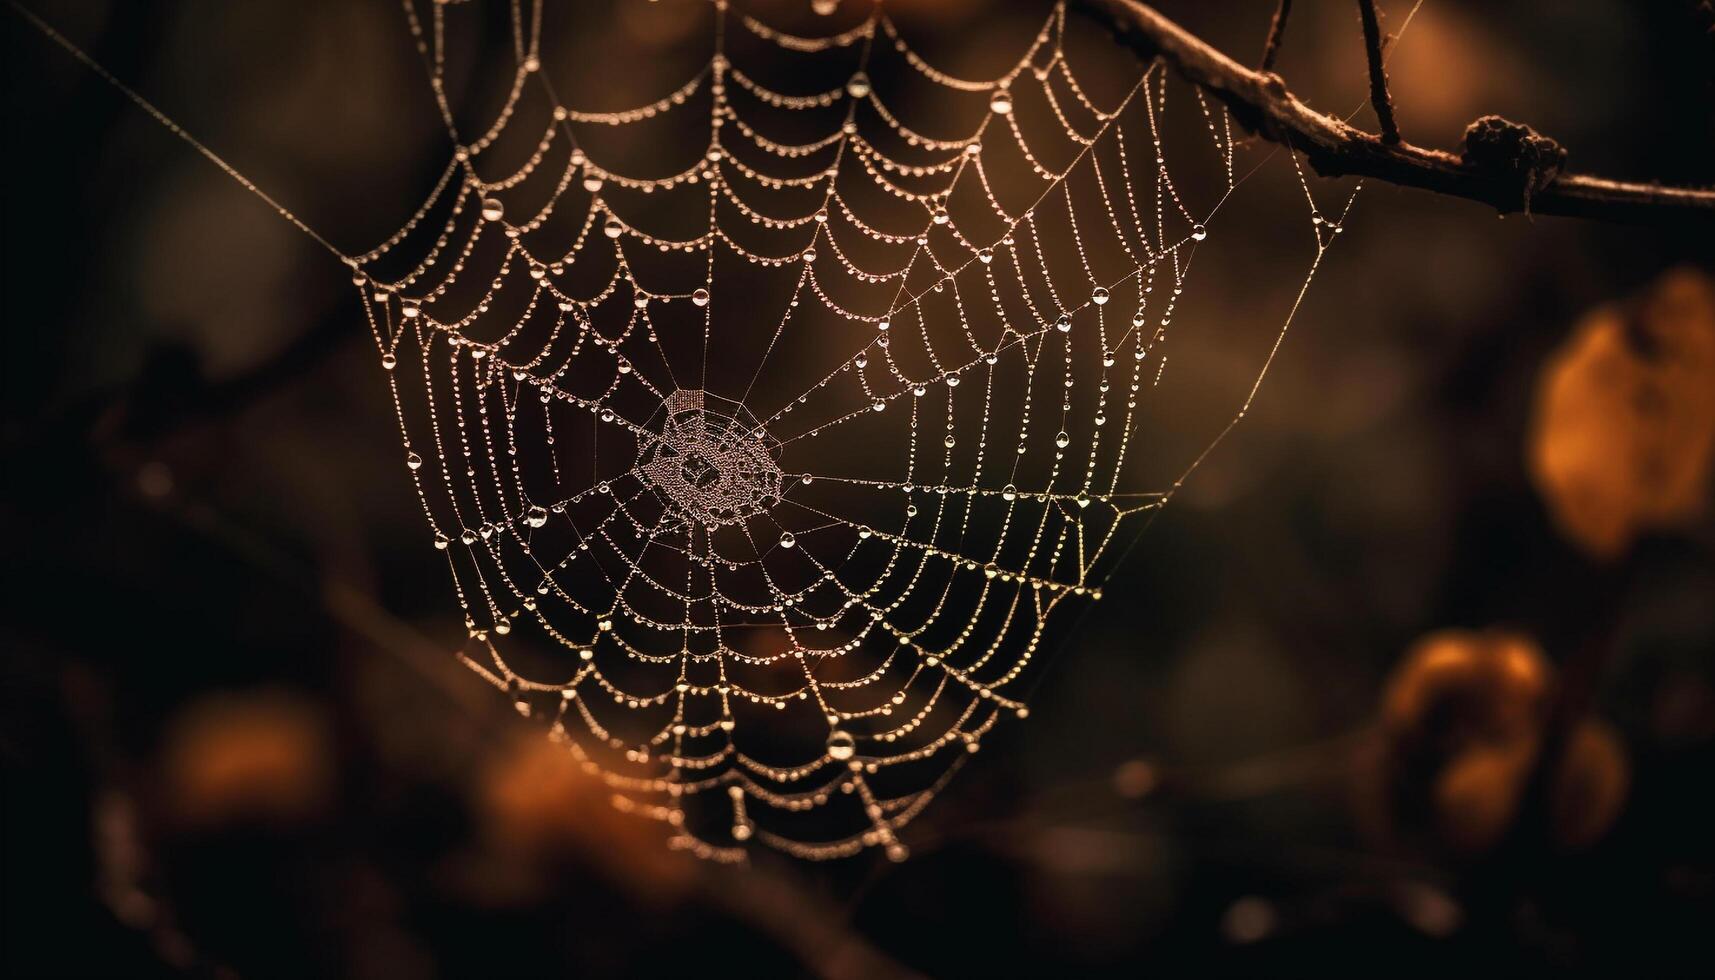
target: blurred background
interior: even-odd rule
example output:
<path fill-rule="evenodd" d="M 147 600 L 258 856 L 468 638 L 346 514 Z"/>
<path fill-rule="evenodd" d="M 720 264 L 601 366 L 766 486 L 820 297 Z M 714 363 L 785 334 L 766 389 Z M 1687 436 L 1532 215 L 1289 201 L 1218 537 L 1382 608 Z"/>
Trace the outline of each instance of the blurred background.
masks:
<path fill-rule="evenodd" d="M 659 827 L 620 815 L 452 653 L 464 633 L 443 565 L 428 556 L 419 508 L 397 467 L 397 428 L 345 269 L 13 15 L 4 18 L 4 566 L 0 953 L 10 975 L 386 976 L 927 975 L 1442 973 L 1451 968 L 1568 973 L 1690 973 L 1707 961 L 1715 908 L 1715 532 L 1709 483 L 1715 424 L 1715 230 L 1497 217 L 1481 205 L 1368 183 L 1325 263 L 1249 418 L 1195 474 L 1056 651 L 1026 724 L 1003 726 L 908 833 L 913 858 L 806 865 L 762 854 L 747 868 L 708 867 L 664 848 Z M 396 229 L 446 163 L 446 142 L 396 4 L 41 3 L 34 9 L 337 244 L 363 249 Z M 1424 1 L 1389 57 L 1395 105 L 1407 140 L 1453 149 L 1470 119 L 1497 112 L 1559 139 L 1576 171 L 1685 183 L 1715 181 L 1715 45 L 1708 3 Z M 1253 261 L 1200 266 L 1201 318 L 1250 331 L 1183 330 L 1172 367 L 1221 395 L 1186 412 L 1231 413 L 1307 262 L 1307 229 L 1269 277 Z M 625 93 L 662 93 L 683 77 L 666 52 L 695 48 L 703 3 L 591 4 L 590 65 Z M 1301 98 L 1339 115 L 1362 106 L 1367 81 L 1355 4 L 1328 2 L 1295 9 L 1277 67 Z M 920 1 L 888 5 L 935 57 L 975 75 L 1040 22 L 1045 4 Z M 1273 2 L 1158 5 L 1243 63 L 1259 57 Z M 1306 218 L 1291 180 L 1254 194 L 1234 220 L 1270 246 Z M 814 34 L 806 3 L 743 5 Z M 1413 4 L 1391 0 L 1382 27 L 1398 32 Z"/>

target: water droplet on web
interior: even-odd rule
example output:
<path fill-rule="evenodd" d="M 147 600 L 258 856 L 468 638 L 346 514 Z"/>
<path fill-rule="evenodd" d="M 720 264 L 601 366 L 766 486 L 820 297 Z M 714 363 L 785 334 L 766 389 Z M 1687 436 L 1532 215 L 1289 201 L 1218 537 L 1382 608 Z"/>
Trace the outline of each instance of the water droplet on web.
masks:
<path fill-rule="evenodd" d="M 504 216 L 504 208 L 502 203 L 499 199 L 491 197 L 483 200 L 481 204 L 481 216 L 488 221 L 498 221 Z"/>
<path fill-rule="evenodd" d="M 1068 433 L 1064 431 L 1060 431 L 1056 437 L 1056 445 L 1060 448 L 1066 448 L 1070 443 L 1070 438 Z"/>
<path fill-rule="evenodd" d="M 1098 305 L 1102 305 L 1108 302 L 1109 298 L 1109 291 L 1103 287 L 1096 287 L 1092 294 L 1092 301 Z"/>
<path fill-rule="evenodd" d="M 855 753 L 855 738 L 849 733 L 837 729 L 830 732 L 826 745 L 826 750 L 829 757 L 837 761 L 849 760 Z"/>
<path fill-rule="evenodd" d="M 1201 224 L 1196 224 L 1193 228 L 1191 237 L 1198 242 L 1206 239 L 1208 233 L 1206 227 Z"/>
<path fill-rule="evenodd" d="M 846 86 L 846 91 L 851 97 L 860 99 L 869 95 L 871 91 L 871 84 L 866 73 L 858 72 L 851 77 Z"/>
<path fill-rule="evenodd" d="M 619 238 L 623 232 L 623 226 L 616 218 L 610 217 L 604 222 L 603 231 L 607 238 L 614 239 Z"/>
<path fill-rule="evenodd" d="M 417 453 L 413 451 L 408 453 L 406 460 L 406 464 L 409 469 L 414 471 L 420 469 L 423 464 L 423 458 Z"/>
<path fill-rule="evenodd" d="M 1072 324 L 1072 316 L 1068 313 L 1061 313 L 1057 319 L 1055 325 L 1060 332 L 1065 333 L 1070 331 Z"/>
<path fill-rule="evenodd" d="M 790 531 L 782 534 L 779 540 L 780 546 L 784 548 L 794 548 L 797 542 L 794 536 Z"/>
<path fill-rule="evenodd" d="M 990 108 L 991 112 L 1000 115 L 1006 115 L 1012 113 L 1013 105 L 1009 91 L 1005 89 L 998 89 L 991 95 Z"/>
<path fill-rule="evenodd" d="M 525 521 L 527 525 L 533 528 L 541 528 L 547 523 L 548 517 L 548 512 L 546 508 L 539 505 L 535 505 L 530 508 L 526 515 Z"/>
<path fill-rule="evenodd" d="M 710 300 L 710 293 L 708 289 L 704 288 L 698 288 L 691 295 L 692 302 L 699 307 L 706 306 Z"/>

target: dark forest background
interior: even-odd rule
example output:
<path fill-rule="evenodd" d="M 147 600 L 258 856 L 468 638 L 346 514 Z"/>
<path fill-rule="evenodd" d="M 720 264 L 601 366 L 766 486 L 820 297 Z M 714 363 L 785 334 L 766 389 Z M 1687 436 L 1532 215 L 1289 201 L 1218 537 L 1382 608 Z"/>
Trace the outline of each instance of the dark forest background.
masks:
<path fill-rule="evenodd" d="M 1625 227 L 1518 215 L 1371 182 L 1327 261 L 1250 416 L 1151 527 L 1096 607 L 1061 643 L 1026 724 L 1002 728 L 907 835 L 914 857 L 807 866 L 764 855 L 747 869 L 707 867 L 664 849 L 657 830 L 612 813 L 453 653 L 463 629 L 397 457 L 397 430 L 346 270 L 9 12 L 0 16 L 5 82 L 3 532 L 0 959 L 9 975 L 427 976 L 1236 974 L 1691 973 L 1707 961 L 1715 908 L 1715 530 L 1707 503 L 1715 369 L 1715 229 Z M 35 9 L 334 241 L 355 249 L 386 237 L 445 163 L 446 147 L 397 5 L 386 0 L 281 4 L 39 2 Z M 1495 111 L 1556 137 L 1580 171 L 1688 183 L 1715 181 L 1715 47 L 1706 3 L 1426 1 L 1389 62 L 1400 125 L 1408 140 L 1454 148 L 1467 121 Z M 705 4 L 592 4 L 589 73 L 639 93 L 671 87 L 651 53 L 701 44 Z M 1310 104 L 1343 113 L 1364 100 L 1364 59 L 1354 3 L 1299 3 L 1277 69 Z M 983 45 L 1032 31 L 1043 4 L 917 1 L 895 15 L 934 51 L 980 65 Z M 1198 270 L 1206 322 L 1250 323 L 1268 337 L 1303 270 L 1296 252 L 1272 282 L 1215 262 Z M 1159 5 L 1241 62 L 1260 54 L 1272 2 Z M 1256 349 L 1186 332 L 1175 366 L 1225 392 L 1256 372 Z M 1285 181 L 1234 219 L 1266 230 L 1305 220 Z M 1596 459 L 1594 497 L 1542 478 L 1541 459 Z M 805 4 L 759 4 L 776 19 L 815 29 Z M 1550 388 L 1597 420 L 1557 423 Z M 1383 27 L 1396 31 L 1412 5 L 1392 0 Z"/>

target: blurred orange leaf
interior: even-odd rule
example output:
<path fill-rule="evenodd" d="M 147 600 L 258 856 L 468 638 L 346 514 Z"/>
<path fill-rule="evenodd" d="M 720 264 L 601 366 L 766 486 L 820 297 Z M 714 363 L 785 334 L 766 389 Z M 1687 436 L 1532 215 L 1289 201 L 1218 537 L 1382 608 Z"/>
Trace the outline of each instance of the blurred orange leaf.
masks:
<path fill-rule="evenodd" d="M 1602 307 L 1589 314 L 1542 370 L 1526 456 L 1532 477 L 1560 531 L 1591 555 L 1610 559 L 1624 552 L 1640 532 L 1676 528 L 1699 515 L 1708 502 L 1712 455 L 1715 451 L 1715 283 L 1697 270 L 1683 269 L 1667 273 L 1635 304 Z"/>
<path fill-rule="evenodd" d="M 1621 811 L 1629 789 L 1630 773 L 1628 761 L 1618 736 L 1613 727 L 1599 720 L 1585 720 L 1571 735 L 1555 776 L 1551 800 L 1555 839 L 1565 847 L 1576 849 L 1588 846 L 1602 837 L 1612 825 Z"/>
<path fill-rule="evenodd" d="M 190 705 L 176 717 L 167 735 L 162 762 L 167 791 L 163 804 L 180 821 L 205 827 L 236 820 L 295 822 L 315 815 L 326 803 L 332 789 L 334 763 L 325 720 L 315 706 L 293 695 L 266 691 L 212 696 Z"/>
<path fill-rule="evenodd" d="M 1499 745 L 1474 747 L 1458 755 L 1440 773 L 1433 788 L 1437 826 L 1446 842 L 1463 851 L 1481 851 L 1496 843 L 1513 821 L 1525 781 L 1535 756 L 1534 744 L 1521 742 Z"/>
<path fill-rule="evenodd" d="M 535 733 L 519 733 L 491 757 L 482 774 L 477 798 L 490 844 L 500 854 L 532 865 L 558 857 L 575 856 L 592 862 L 621 883 L 642 894 L 660 898 L 680 892 L 689 884 L 690 865 L 683 855 L 663 846 L 661 826 L 615 809 L 613 793 L 597 775 L 585 770 L 566 747 Z"/>
<path fill-rule="evenodd" d="M 1551 670 L 1536 643 L 1526 635 L 1500 630 L 1471 631 L 1447 630 L 1431 633 L 1417 642 L 1394 672 L 1383 698 L 1383 722 L 1396 742 L 1441 754 L 1457 752 L 1476 742 L 1510 743 L 1534 738 L 1551 679 Z"/>

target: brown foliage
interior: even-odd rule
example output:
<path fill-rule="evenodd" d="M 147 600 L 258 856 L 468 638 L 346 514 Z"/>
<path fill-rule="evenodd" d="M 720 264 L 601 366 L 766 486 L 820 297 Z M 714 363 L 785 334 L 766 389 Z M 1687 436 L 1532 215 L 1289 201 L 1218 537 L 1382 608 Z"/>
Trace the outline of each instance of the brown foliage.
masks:
<path fill-rule="evenodd" d="M 660 826 L 618 811 L 613 804 L 613 792 L 595 775 L 585 771 L 564 746 L 534 733 L 521 733 L 493 754 L 481 775 L 477 796 L 487 842 L 496 854 L 527 866 L 552 865 L 556 859 L 572 858 L 588 862 L 645 897 L 660 899 L 680 893 L 689 885 L 692 868 L 683 854 L 664 848 Z"/>
<path fill-rule="evenodd" d="M 297 822 L 319 813 L 328 801 L 333 781 L 332 749 L 322 714 L 312 705 L 296 697 L 276 692 L 213 695 L 187 707 L 175 720 L 167 736 L 162 761 L 165 789 L 162 805 L 170 815 L 191 826 L 208 827 L 235 821 Z"/>
<path fill-rule="evenodd" d="M 1590 555 L 1610 560 L 1624 552 L 1640 532 L 1678 528 L 1702 513 L 1709 501 L 1711 461 L 1715 453 L 1715 284 L 1701 272 L 1684 268 L 1665 275 L 1639 300 L 1625 306 L 1605 306 L 1590 313 L 1542 369 L 1526 456 L 1532 478 L 1561 531 Z"/>
<path fill-rule="evenodd" d="M 1381 725 L 1384 737 L 1376 754 L 1360 772 L 1360 804 L 1373 830 L 1390 839 L 1415 838 L 1455 854 L 1477 855 L 1497 845 L 1515 825 L 1545 743 L 1544 730 L 1555 689 L 1554 673 L 1535 643 L 1524 635 L 1496 630 L 1475 632 L 1448 630 L 1422 638 L 1396 668 L 1383 697 Z M 1548 833 L 1562 846 L 1579 849 L 1595 842 L 1610 828 L 1622 810 L 1629 784 L 1629 765 L 1613 728 L 1596 719 L 1583 719 L 1572 729 L 1548 780 Z"/>
<path fill-rule="evenodd" d="M 1582 722 L 1572 734 L 1558 768 L 1552 790 L 1551 810 L 1555 840 L 1561 844 L 1574 849 L 1590 845 L 1600 838 L 1619 815 L 1629 789 L 1630 769 L 1621 743 L 1615 730 L 1605 722 L 1593 719 Z"/>
<path fill-rule="evenodd" d="M 1410 754 L 1457 754 L 1480 744 L 1505 745 L 1533 738 L 1542 717 L 1550 682 L 1550 668 L 1534 641 L 1520 634 L 1497 630 L 1477 632 L 1450 630 L 1433 633 L 1420 640 L 1396 668 L 1383 697 L 1383 721 L 1394 742 Z"/>

